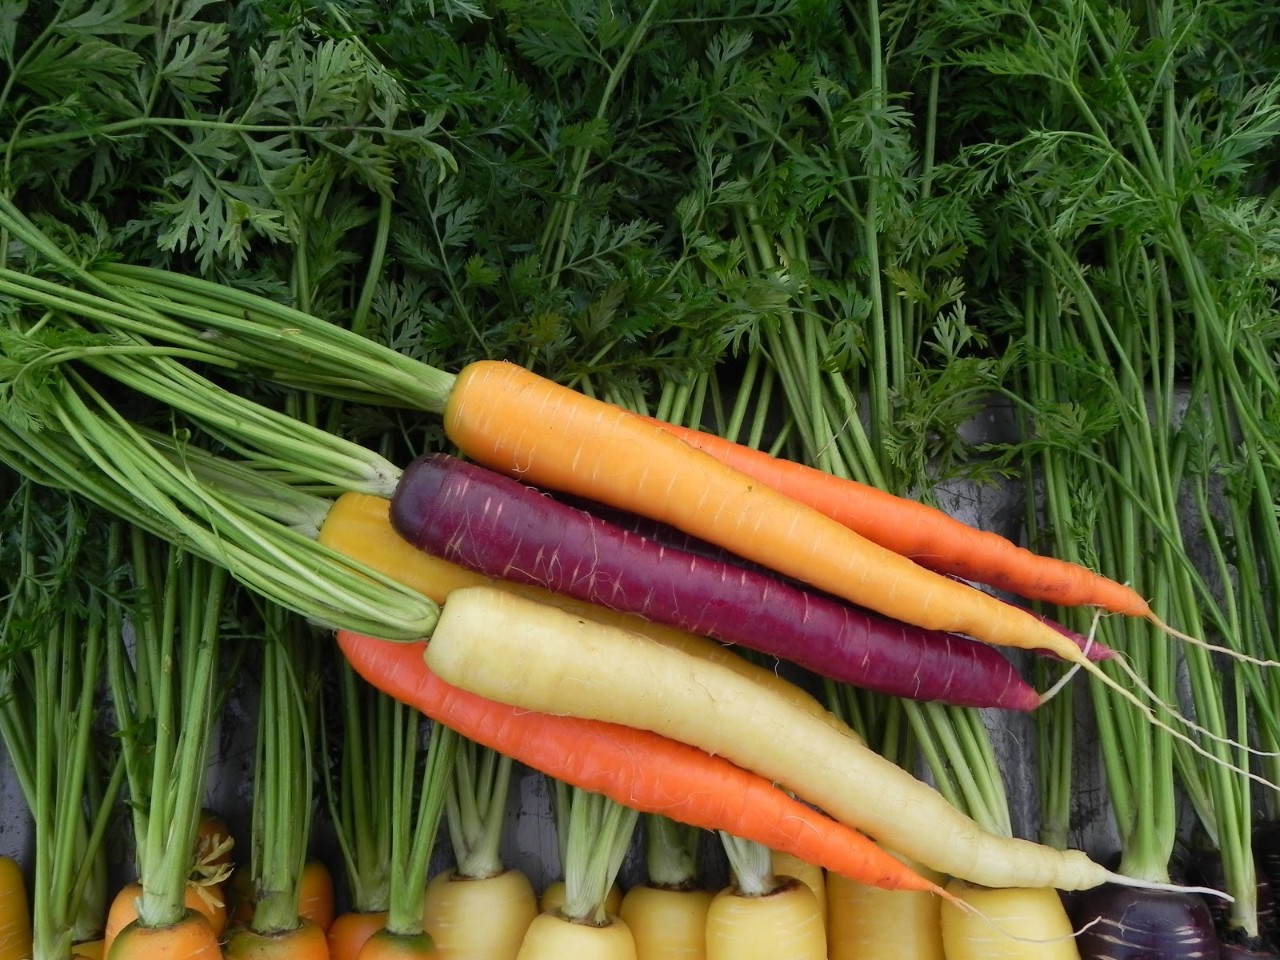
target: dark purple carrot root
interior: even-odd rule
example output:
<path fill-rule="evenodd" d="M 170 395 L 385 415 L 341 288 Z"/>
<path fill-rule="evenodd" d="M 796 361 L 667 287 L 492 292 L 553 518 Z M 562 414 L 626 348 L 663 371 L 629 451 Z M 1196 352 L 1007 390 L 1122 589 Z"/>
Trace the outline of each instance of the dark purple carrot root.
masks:
<path fill-rule="evenodd" d="M 400 534 L 419 548 L 464 567 L 496 578 L 541 586 L 561 594 L 775 656 L 823 676 L 892 695 L 964 705 L 1029 710 L 1038 706 L 1039 697 L 998 650 L 969 638 L 938 631 L 926 631 L 870 614 L 827 595 L 801 589 L 779 578 L 663 546 L 580 509 L 562 503 L 514 479 L 441 453 L 420 458 L 407 468 L 392 501 L 391 520 Z"/>
<path fill-rule="evenodd" d="M 1070 917 L 1076 929 L 1086 928 L 1076 937 L 1076 946 L 1083 960 L 1219 960 L 1219 946 L 1212 917 L 1203 897 L 1198 894 L 1151 890 L 1104 884 L 1073 899 L 1070 904 Z"/>

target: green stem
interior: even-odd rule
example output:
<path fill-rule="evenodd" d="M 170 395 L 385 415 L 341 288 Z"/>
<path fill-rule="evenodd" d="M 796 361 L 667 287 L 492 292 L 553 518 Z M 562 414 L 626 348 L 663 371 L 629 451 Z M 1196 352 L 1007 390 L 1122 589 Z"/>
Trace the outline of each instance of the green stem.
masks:
<path fill-rule="evenodd" d="M 430 857 L 439 829 L 459 738 L 455 731 L 439 723 L 433 723 L 418 792 L 419 801 L 415 813 L 411 802 L 416 769 L 413 759 L 415 751 L 407 742 L 403 749 L 402 789 L 397 795 L 398 808 L 393 814 L 392 853 L 393 864 L 387 930 L 400 936 L 423 933 L 423 892 L 427 882 Z M 405 729 L 411 735 L 416 737 L 416 722 Z"/>
<path fill-rule="evenodd" d="M 736 895 L 754 897 L 767 895 L 779 889 L 780 884 L 772 869 L 772 853 L 769 848 L 758 842 L 742 839 L 720 830 L 720 837 L 729 863 Z"/>

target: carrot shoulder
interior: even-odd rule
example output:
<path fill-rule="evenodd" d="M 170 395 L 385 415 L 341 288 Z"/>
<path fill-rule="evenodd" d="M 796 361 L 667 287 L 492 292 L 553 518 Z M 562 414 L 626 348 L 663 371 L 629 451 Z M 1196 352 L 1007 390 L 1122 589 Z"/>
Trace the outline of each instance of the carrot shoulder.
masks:
<path fill-rule="evenodd" d="M 939 888 L 854 830 L 809 808 L 766 780 L 722 758 L 651 732 L 619 725 L 518 709 L 472 694 L 445 682 L 428 668 L 423 655 L 427 644 L 384 641 L 340 630 L 337 643 L 354 669 L 374 686 L 480 744 L 510 755 L 517 761 L 570 784 L 599 793 L 642 812 L 663 814 L 674 820 L 710 830 L 726 830 L 871 885 L 939 893 Z"/>
<path fill-rule="evenodd" d="M 537 485 L 582 496 L 661 521 L 757 563 L 895 619 L 925 628 L 966 634 L 998 646 L 1048 650 L 1071 662 L 1091 665 L 1076 645 L 1043 622 L 969 585 L 934 572 L 858 534 L 842 524 L 703 453 L 658 426 L 617 407 L 579 394 L 509 362 L 479 361 L 460 371 L 444 411 L 445 433 L 469 458 Z"/>
<path fill-rule="evenodd" d="M 1147 603 L 1136 591 L 1078 564 L 1033 552 L 991 531 L 980 530 L 924 503 L 896 496 L 872 486 L 847 479 L 703 432 L 650 418 L 644 419 L 731 467 L 792 498 L 805 503 L 874 542 L 910 558 L 929 569 L 981 583 L 1027 598 L 1068 606 L 1093 605 L 1115 613 L 1145 617 L 1151 615 Z"/>

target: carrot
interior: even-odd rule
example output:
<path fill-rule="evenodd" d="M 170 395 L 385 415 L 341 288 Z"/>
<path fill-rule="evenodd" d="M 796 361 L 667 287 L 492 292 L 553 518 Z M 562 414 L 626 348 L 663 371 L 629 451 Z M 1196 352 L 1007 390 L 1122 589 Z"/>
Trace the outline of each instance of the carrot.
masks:
<path fill-rule="evenodd" d="M 580 601 L 535 586 L 506 581 L 497 581 L 416 549 L 396 532 L 390 521 L 390 501 L 381 497 L 358 493 L 344 493 L 332 504 L 318 534 L 319 541 L 339 553 L 420 592 L 435 603 L 443 603 L 451 591 L 465 586 L 492 585 L 587 617 L 650 636 L 657 641 L 722 664 L 786 696 L 799 707 L 833 725 L 849 736 L 858 736 L 811 695 L 770 670 L 753 664 L 723 645 L 700 636 Z"/>
<path fill-rule="evenodd" d="M 20 960 L 31 955 L 33 938 L 30 902 L 21 866 L 12 857 L 0 856 L 0 960 Z"/>
<path fill-rule="evenodd" d="M 386 925 L 387 911 L 343 911 L 336 916 L 327 933 L 328 948 L 330 960 L 356 960 L 366 941 Z"/>
<path fill-rule="evenodd" d="M 158 957 L 180 957 L 192 960 L 220 960 L 223 956 L 218 940 L 203 915 L 189 910 L 175 922 L 159 926 L 147 926 L 136 920 L 124 927 L 106 952 L 107 960 L 145 960 Z"/>
<path fill-rule="evenodd" d="M 787 957 L 796 960 L 826 960 L 826 938 L 821 908 L 811 888 L 795 877 L 774 875 L 771 864 L 771 851 L 760 845 L 722 832 L 721 840 L 729 861 L 732 883 L 716 893 L 709 906 L 706 924 L 706 960 L 771 960 L 776 957 Z"/>
<path fill-rule="evenodd" d="M 428 885 L 424 901 L 423 925 L 435 942 L 442 958 L 453 960 L 513 960 L 526 930 L 539 911 L 537 899 L 528 876 L 521 870 L 509 867 L 486 877 L 467 877 L 452 869 L 438 874 Z"/>
<path fill-rule="evenodd" d="M 985 831 L 932 788 L 862 744 L 791 708 L 785 701 L 723 669 L 628 632 L 591 623 L 492 588 L 473 587 L 451 593 L 426 652 L 428 666 L 446 682 L 525 710 L 551 711 L 648 730 L 701 748 L 771 779 L 845 823 L 867 833 L 888 848 L 940 872 L 990 886 L 1053 886 L 1066 890 L 1088 888 L 1107 881 L 1151 886 L 1106 870 L 1079 851 L 1063 851 Z M 878 850 L 901 871 L 907 867 Z"/>
<path fill-rule="evenodd" d="M 425 644 L 385 641 L 339 630 L 338 644 L 354 668 L 375 686 L 477 742 L 511 755 L 515 760 L 572 785 L 593 790 L 645 812 L 661 813 L 683 823 L 710 829 L 727 829 L 874 885 L 937 892 L 938 888 L 858 834 L 791 797 L 767 780 L 697 748 L 631 727 L 517 709 L 474 695 L 442 681 L 424 663 Z"/>
<path fill-rule="evenodd" d="M 929 569 L 981 583 L 1029 599 L 1048 601 L 1061 606 L 1093 605 L 1115 613 L 1150 618 L 1154 616 L 1145 599 L 1132 588 L 1109 579 L 1081 565 L 1032 552 L 995 533 L 977 529 L 933 507 L 888 492 L 704 432 L 650 418 L 644 419 L 736 470 L 836 520 L 871 541 L 911 559 Z"/>
<path fill-rule="evenodd" d="M 427 960 L 440 956 L 430 935 L 421 931 L 411 934 L 393 932 L 385 927 L 376 932 L 366 940 L 358 955 L 359 960 Z"/>
<path fill-rule="evenodd" d="M 997 646 L 1048 650 L 1097 674 L 1101 674 L 1069 639 L 1029 614 L 968 585 L 929 570 L 902 555 L 874 543 L 820 512 L 752 479 L 632 413 L 564 388 L 513 363 L 479 360 L 458 373 L 444 411 L 444 431 L 463 453 L 490 468 L 515 475 L 530 483 L 592 499 L 655 519 L 803 582 L 894 619 L 928 629 L 966 634 Z"/>
<path fill-rule="evenodd" d="M 457 746 L 444 809 L 455 866 L 438 874 L 429 881 L 423 901 L 423 924 L 444 960 L 514 960 L 528 925 L 540 911 L 531 881 L 523 871 L 505 865 L 499 849 L 506 824 L 513 759 L 461 737 Z"/>
<path fill-rule="evenodd" d="M 234 842 L 229 825 L 224 817 L 216 810 L 205 808 L 200 812 L 196 837 L 196 862 L 197 872 L 203 877 L 218 875 L 234 866 Z"/>
<path fill-rule="evenodd" d="M 328 948 L 325 932 L 309 920 L 300 920 L 294 928 L 269 931 L 259 931 L 250 926 L 240 927 L 231 932 L 222 949 L 222 956 L 228 960 L 328 960 Z"/>
<path fill-rule="evenodd" d="M 750 478 L 634 414 L 549 381 L 511 362 L 477 361 L 463 368 L 450 388 L 443 415 L 445 433 L 464 454 L 489 467 L 543 487 L 577 495 L 654 519 L 795 579 L 893 619 L 927 629 L 964 634 L 996 646 L 1047 651 L 1075 665 L 1136 707 L 1143 717 L 1212 762 L 1274 788 L 1268 780 L 1212 753 L 1197 739 L 1157 718 L 1151 704 L 1200 735 L 1208 733 L 1157 696 L 1123 657 L 1112 659 L 1139 693 L 1111 677 L 1066 635 L 1032 614 L 954 578 L 930 570 L 867 539 L 816 510 Z M 1168 633 L 1200 646 L 1208 645 L 1155 620 Z"/>
<path fill-rule="evenodd" d="M 408 466 L 392 499 L 391 522 L 404 537 L 427 552 L 489 576 L 537 586 L 590 603 L 789 660 L 817 674 L 891 695 L 974 706 L 1029 710 L 1039 705 L 1039 697 L 998 650 L 963 636 L 912 627 L 865 613 L 849 604 L 756 569 L 747 569 L 685 550 L 669 548 L 583 510 L 561 503 L 514 479 L 443 453 L 418 458 Z"/>
<path fill-rule="evenodd" d="M 799 880 L 789 879 L 768 893 L 752 897 L 738 895 L 730 887 L 717 893 L 708 909 L 706 960 L 772 960 L 783 956 L 800 960 L 825 960 L 825 938 L 817 905 L 811 890 Z"/>
<path fill-rule="evenodd" d="M 681 824 L 660 815 L 650 814 L 645 817 L 644 865 L 647 873 L 646 881 L 629 887 L 616 913 L 631 929 L 639 960 L 705 960 L 705 932 L 707 912 L 714 893 L 698 884 L 696 855 L 699 842 L 707 831 Z"/>
<path fill-rule="evenodd" d="M 805 862 L 785 852 L 772 851 L 771 866 L 775 875 L 782 877 L 789 877 L 799 880 L 812 891 L 819 906 L 819 914 L 825 926 L 827 911 L 826 881 L 825 872 L 816 865 Z"/>
<path fill-rule="evenodd" d="M 828 960 L 944 960 L 939 899 L 909 891 L 886 891 L 835 875 L 828 878 L 826 889 L 828 910 L 827 935 Z"/>
<path fill-rule="evenodd" d="M 104 952 L 109 953 L 114 942 L 125 928 L 138 919 L 138 907 L 144 892 L 143 884 L 135 880 L 127 883 L 118 889 L 109 906 L 104 934 Z M 204 916 L 215 936 L 220 936 L 226 927 L 227 915 L 225 906 L 216 891 L 210 891 L 201 885 L 188 881 L 184 896 L 184 909 Z"/>
<path fill-rule="evenodd" d="M 636 960 L 635 944 L 629 928 L 616 918 L 608 925 L 600 926 L 566 922 L 553 913 L 543 912 L 530 925 L 516 960 L 559 960 L 572 957 L 576 960 Z"/>
<path fill-rule="evenodd" d="M 539 912 L 554 912 L 558 910 L 564 905 L 566 894 L 566 883 L 563 879 L 553 881 L 543 890 L 538 899 Z M 619 914 L 624 897 L 622 889 L 615 883 L 607 892 L 604 904 L 605 911 L 615 916 Z"/>
<path fill-rule="evenodd" d="M 298 915 L 313 922 L 322 930 L 327 931 L 333 921 L 335 913 L 335 891 L 333 875 L 324 861 L 314 858 L 310 858 L 305 862 L 299 882 L 298 903 Z"/>
<path fill-rule="evenodd" d="M 636 947 L 638 960 L 705 960 L 705 933 L 707 914 L 714 895 L 711 891 L 693 888 L 679 889 L 644 884 L 632 887 L 627 891 L 617 915 L 631 930 Z"/>
<path fill-rule="evenodd" d="M 981 911 L 981 916 L 954 910 L 947 904 L 942 905 L 940 923 L 944 954 L 947 960 L 1080 960 L 1073 929 L 1062 902 L 1056 891 L 1042 887 L 1032 888 L 982 889 L 952 879 L 948 887 Z"/>

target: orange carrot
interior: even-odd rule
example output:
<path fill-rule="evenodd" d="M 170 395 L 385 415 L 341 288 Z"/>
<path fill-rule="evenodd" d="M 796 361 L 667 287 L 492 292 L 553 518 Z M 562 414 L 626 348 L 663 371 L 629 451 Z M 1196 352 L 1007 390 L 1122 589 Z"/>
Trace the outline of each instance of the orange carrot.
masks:
<path fill-rule="evenodd" d="M 445 433 L 466 455 L 487 466 L 547 488 L 571 493 L 655 519 L 782 573 L 885 615 L 920 627 L 966 634 L 998 646 L 1046 650 L 1104 677 L 1073 642 L 1037 618 L 967 584 L 923 568 L 910 559 L 870 541 L 822 513 L 740 473 L 661 428 L 625 410 L 585 396 L 508 362 L 480 361 L 466 366 L 458 375 L 444 411 Z"/>
<path fill-rule="evenodd" d="M 995 533 L 977 529 L 933 507 L 879 489 L 687 427 L 644 418 L 736 470 L 828 516 L 874 542 L 935 571 L 974 581 L 1027 598 L 1068 606 L 1092 605 L 1116 613 L 1145 617 L 1153 615 L 1146 601 L 1132 588 L 1109 579 L 1081 565 L 1032 552 Z"/>
<path fill-rule="evenodd" d="M 262 932 L 256 931 L 251 927 L 242 927 L 232 931 L 223 947 L 222 954 L 227 960 L 328 960 L 328 947 L 324 931 L 309 920 L 301 920 L 297 927 L 285 930 Z"/>
<path fill-rule="evenodd" d="M 138 918 L 138 904 L 143 895 L 143 885 L 135 880 L 124 885 L 116 893 L 109 906 L 104 934 L 104 952 L 109 954 L 115 940 L 127 926 Z M 226 909 L 219 889 L 209 889 L 199 884 L 188 882 L 185 889 L 185 909 L 202 915 L 216 936 L 221 934 L 226 925 Z"/>
<path fill-rule="evenodd" d="M 333 921 L 335 913 L 335 890 L 333 876 L 327 865 L 319 859 L 309 858 L 304 865 L 299 884 L 298 904 L 298 916 L 313 921 L 322 931 L 327 931 Z"/>
<path fill-rule="evenodd" d="M 429 933 L 421 932 L 410 934 L 394 933 L 384 927 L 368 938 L 359 953 L 359 960 L 427 960 L 440 956 Z"/>
<path fill-rule="evenodd" d="M 345 911 L 338 914 L 327 931 L 327 937 L 330 960 L 357 960 L 361 949 L 369 938 L 386 926 L 387 914 L 386 910 L 361 912 Z"/>
<path fill-rule="evenodd" d="M 941 890 L 857 832 L 809 808 L 764 779 L 716 756 L 649 732 L 618 725 L 518 710 L 468 693 L 443 682 L 428 669 L 424 661 L 425 643 L 399 643 L 338 631 L 338 644 L 355 670 L 380 689 L 473 740 L 569 784 L 602 794 L 642 812 L 661 813 L 675 820 L 708 829 L 727 830 L 876 886 L 937 892 Z"/>
<path fill-rule="evenodd" d="M 20 960 L 31 955 L 33 944 L 32 918 L 25 878 L 21 867 L 15 859 L 7 856 L 0 856 L 0 960 Z"/>
<path fill-rule="evenodd" d="M 124 927 L 106 953 L 108 960 L 147 960 L 158 957 L 180 957 L 192 960 L 221 960 L 222 955 L 217 938 L 202 914 L 188 910 L 180 920 L 172 924 L 161 926 L 144 926 L 135 920 Z"/>

